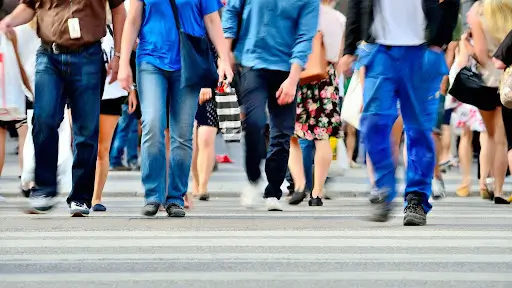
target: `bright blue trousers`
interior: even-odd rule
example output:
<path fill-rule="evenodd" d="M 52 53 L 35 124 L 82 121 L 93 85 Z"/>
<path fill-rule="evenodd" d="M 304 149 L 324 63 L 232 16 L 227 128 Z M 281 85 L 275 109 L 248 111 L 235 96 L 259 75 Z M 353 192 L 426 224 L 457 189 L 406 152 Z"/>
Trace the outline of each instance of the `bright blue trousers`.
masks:
<path fill-rule="evenodd" d="M 432 207 L 429 201 L 431 190 L 431 184 L 435 162 L 435 149 L 432 136 L 432 130 L 436 123 L 439 99 L 436 95 L 443 77 L 449 72 L 443 54 L 429 49 L 425 46 L 393 47 L 374 44 L 365 44 L 373 46 L 369 53 L 361 64 L 366 67 L 366 76 L 363 89 L 364 107 L 361 122 L 361 130 L 364 144 L 374 167 L 377 188 L 388 192 L 387 201 L 392 201 L 396 195 L 395 164 L 392 155 L 391 143 L 388 139 L 393 125 L 397 117 L 397 100 L 399 100 L 407 139 L 407 164 L 405 198 L 410 193 L 416 193 L 422 196 L 422 206 L 427 213 Z"/>

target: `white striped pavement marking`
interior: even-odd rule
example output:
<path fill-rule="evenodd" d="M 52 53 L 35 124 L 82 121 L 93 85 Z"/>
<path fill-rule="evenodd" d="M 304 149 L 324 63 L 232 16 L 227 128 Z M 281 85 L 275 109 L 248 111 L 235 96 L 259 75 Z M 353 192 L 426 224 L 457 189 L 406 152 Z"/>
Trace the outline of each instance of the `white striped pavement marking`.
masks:
<path fill-rule="evenodd" d="M 67 273 L 31 274 L 27 273 L 10 275 L 2 275 L 2 282 L 88 282 L 92 279 L 100 279 L 104 282 L 163 281 L 235 281 L 294 280 L 298 281 L 303 280 L 308 281 L 315 280 L 319 281 L 342 280 L 390 281 L 397 280 L 405 281 L 409 280 L 416 281 L 436 281 L 491 282 L 512 282 L 512 274 L 481 273 L 437 272 L 400 271 L 386 272 L 317 272 L 313 273 L 295 272 L 209 272 L 201 271 L 201 273 L 193 272 L 171 272 L 139 273 Z"/>
<path fill-rule="evenodd" d="M 143 238 L 162 237 L 170 237 L 174 238 L 185 237 L 269 237 L 273 238 L 278 237 L 311 237 L 315 238 L 324 237 L 390 237 L 394 238 L 405 237 L 443 237 L 464 238 L 471 237 L 494 238 L 508 238 L 512 237 L 512 231 L 475 231 L 453 230 L 446 231 L 426 230 L 415 230 L 417 231 L 408 230 L 380 230 L 364 230 L 334 231 L 192 231 L 109 231 L 86 231 L 64 232 L 4 232 L 0 235 L 0 239 L 5 238 L 35 238 L 39 239 L 56 237 L 60 238 L 79 237 L 107 238 L 118 237 Z"/>
<path fill-rule="evenodd" d="M 0 259 L 0 263 L 10 264 L 45 263 L 81 263 L 102 261 L 102 263 L 109 262 L 163 262 L 174 261 L 197 262 L 215 261 L 232 262 L 317 262 L 321 263 L 326 262 L 341 262 L 354 263 L 377 262 L 384 263 L 388 262 L 405 263 L 512 263 L 512 254 L 452 254 L 448 255 L 444 254 L 417 254 L 413 257 L 409 254 L 322 254 L 250 253 L 218 253 L 212 254 L 208 253 L 198 254 L 189 253 L 177 254 L 165 254 L 159 253 L 157 254 L 46 254 L 14 255 L 3 255 Z"/>
<path fill-rule="evenodd" d="M 356 211 L 353 213 L 329 213 L 323 214 L 297 211 L 291 212 L 274 212 L 266 213 L 267 211 L 261 210 L 262 213 L 249 213 L 245 212 L 239 213 L 219 213 L 214 210 L 209 213 L 203 213 L 187 212 L 187 217 L 216 218 L 273 218 L 287 218 L 291 217 L 304 218 L 325 218 L 348 217 L 362 217 L 370 215 L 366 213 L 360 213 L 363 211 Z M 438 213 L 432 212 L 434 213 L 429 214 L 428 219 L 439 218 L 462 219 L 476 218 L 485 219 L 512 219 L 512 214 L 471 214 Z M 32 218 L 36 219 L 61 218 L 70 218 L 70 213 L 54 213 L 43 215 L 28 215 L 20 213 L 10 213 L 6 214 L 0 213 L 0 218 Z M 93 213 L 88 217 L 101 218 L 129 218 L 154 219 L 141 216 L 140 213 L 134 211 L 133 213 L 128 213 L 124 212 L 120 213 Z M 395 218 L 399 218 L 403 217 L 403 213 L 396 213 L 389 216 Z M 165 213 L 161 213 L 156 216 L 161 216 L 165 218 Z M 315 209 L 318 212 L 326 212 L 326 211 Z M 505 220 L 505 222 L 509 222 L 509 220 Z"/>
<path fill-rule="evenodd" d="M 126 239 L 122 241 L 113 241 L 109 239 L 87 239 L 87 242 L 78 237 L 76 239 L 6 240 L 0 240 L 0 247 L 5 248 L 26 248 L 35 247 L 60 248 L 64 247 L 73 248 L 128 247 L 193 247 L 197 246 L 216 247 L 281 247 L 284 245 L 279 241 L 268 241 L 267 237 L 255 238 L 223 238 L 181 239 L 177 239 L 173 238 L 169 239 Z M 462 239 L 454 237 L 448 241 L 437 241 L 430 239 L 389 239 L 345 238 L 327 239 L 319 237 L 313 237 L 306 239 L 309 241 L 298 241 L 293 245 L 296 247 L 316 247 L 320 246 L 327 247 L 398 247 L 402 248 L 415 247 L 456 247 L 460 248 L 493 247 L 512 248 L 512 241 L 509 239 Z"/>

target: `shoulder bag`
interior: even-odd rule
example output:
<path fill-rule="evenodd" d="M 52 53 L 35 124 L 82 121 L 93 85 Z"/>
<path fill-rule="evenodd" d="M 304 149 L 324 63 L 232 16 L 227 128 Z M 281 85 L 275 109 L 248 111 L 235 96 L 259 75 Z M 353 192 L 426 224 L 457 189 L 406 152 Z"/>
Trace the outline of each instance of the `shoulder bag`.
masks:
<path fill-rule="evenodd" d="M 193 86 L 210 87 L 215 87 L 218 80 L 218 75 L 213 54 L 211 52 L 210 44 L 206 37 L 199 37 L 188 34 L 182 29 L 179 18 L 178 8 L 175 0 L 170 0 L 176 26 L 179 35 L 181 66 L 181 87 Z"/>
<path fill-rule="evenodd" d="M 490 100 L 491 95 L 496 95 L 496 88 L 486 86 L 481 75 L 477 72 L 473 71 L 470 67 L 463 67 L 458 73 L 448 93 L 461 102 L 474 106 L 481 110 L 490 111 L 496 109 L 495 102 Z"/>
<path fill-rule="evenodd" d="M 322 32 L 318 31 L 313 40 L 311 53 L 308 58 L 305 69 L 300 76 L 300 85 L 303 85 L 326 79 L 329 77 L 328 70 L 328 62 L 326 59 L 326 54 L 324 45 L 323 40 L 323 36 Z"/>

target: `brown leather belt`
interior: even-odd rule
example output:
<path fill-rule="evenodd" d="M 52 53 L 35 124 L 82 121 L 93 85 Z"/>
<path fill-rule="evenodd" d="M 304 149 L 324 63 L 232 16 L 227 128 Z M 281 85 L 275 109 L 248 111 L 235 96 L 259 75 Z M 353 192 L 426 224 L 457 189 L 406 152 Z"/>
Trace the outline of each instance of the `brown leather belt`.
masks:
<path fill-rule="evenodd" d="M 100 44 L 100 41 L 95 42 L 90 44 L 86 44 L 82 46 L 74 48 L 72 48 L 66 47 L 56 43 L 52 43 L 44 41 L 41 42 L 41 47 L 48 52 L 49 52 L 53 54 L 71 54 L 80 53 L 84 50 L 94 45 Z"/>

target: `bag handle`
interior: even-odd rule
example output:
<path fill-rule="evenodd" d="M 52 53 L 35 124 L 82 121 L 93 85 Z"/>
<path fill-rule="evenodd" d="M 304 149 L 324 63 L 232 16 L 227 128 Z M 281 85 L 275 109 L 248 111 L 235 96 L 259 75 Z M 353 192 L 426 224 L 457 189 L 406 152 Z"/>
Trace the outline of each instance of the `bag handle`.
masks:
<path fill-rule="evenodd" d="M 113 31 L 109 24 L 106 25 L 106 26 L 109 33 L 113 38 L 114 36 Z"/>
<path fill-rule="evenodd" d="M 174 19 L 178 33 L 182 30 L 179 18 L 178 8 L 175 0 L 169 0 L 172 10 L 173 11 Z"/>

